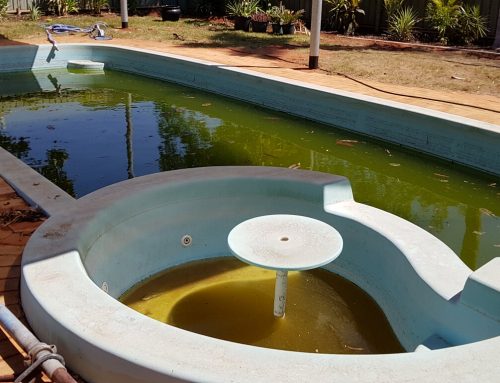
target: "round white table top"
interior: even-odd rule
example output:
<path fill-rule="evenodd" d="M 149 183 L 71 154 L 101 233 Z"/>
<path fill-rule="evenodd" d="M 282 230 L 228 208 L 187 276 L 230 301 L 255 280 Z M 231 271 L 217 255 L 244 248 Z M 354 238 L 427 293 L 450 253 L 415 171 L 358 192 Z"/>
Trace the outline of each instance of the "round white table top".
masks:
<path fill-rule="evenodd" d="M 228 244 L 233 254 L 242 261 L 260 267 L 276 270 L 305 270 L 320 267 L 334 260 L 342 252 L 343 240 L 338 231 L 331 226 L 321 221 L 304 216 L 279 214 L 256 217 L 245 221 L 234 227 L 228 235 Z"/>

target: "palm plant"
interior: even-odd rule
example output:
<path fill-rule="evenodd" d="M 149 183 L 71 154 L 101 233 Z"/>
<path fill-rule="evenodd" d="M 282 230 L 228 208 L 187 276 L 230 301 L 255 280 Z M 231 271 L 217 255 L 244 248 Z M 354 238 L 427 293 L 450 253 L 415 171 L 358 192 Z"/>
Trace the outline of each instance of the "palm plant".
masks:
<path fill-rule="evenodd" d="M 479 6 L 462 6 L 459 0 L 431 0 L 427 7 L 427 19 L 437 31 L 440 41 L 446 44 L 452 43 L 469 44 L 481 37 L 485 37 L 487 33 L 486 20 L 481 15 Z"/>
<path fill-rule="evenodd" d="M 486 26 L 486 20 L 482 15 L 481 17 L 480 9 L 478 5 L 471 6 L 466 4 L 462 9 L 462 11 L 459 17 L 460 33 L 459 37 L 465 44 L 469 44 L 478 39 L 487 35 L 488 30 Z"/>
<path fill-rule="evenodd" d="M 458 0 L 431 0 L 427 5 L 427 16 L 426 18 L 437 32 L 440 41 L 446 44 L 449 42 L 454 30 L 456 30 L 459 24 L 459 19 L 462 8 Z"/>
<path fill-rule="evenodd" d="M 416 14 L 411 7 L 406 7 L 394 12 L 388 20 L 388 32 L 391 37 L 395 40 L 402 41 L 411 41 L 414 39 L 413 32 L 414 29 L 419 20 Z"/>

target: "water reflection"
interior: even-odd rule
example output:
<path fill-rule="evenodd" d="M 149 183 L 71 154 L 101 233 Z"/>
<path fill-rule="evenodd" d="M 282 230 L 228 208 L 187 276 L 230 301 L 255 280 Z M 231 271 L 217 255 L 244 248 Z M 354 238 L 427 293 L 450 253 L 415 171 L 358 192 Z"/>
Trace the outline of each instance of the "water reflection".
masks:
<path fill-rule="evenodd" d="M 49 179 L 58 186 L 69 194 L 75 197 L 74 186 L 73 181 L 69 178 L 64 168 L 64 163 L 69 159 L 69 154 L 63 149 L 49 149 L 46 154 L 46 160 L 43 162 L 46 164 L 37 169 L 42 175 Z"/>
<path fill-rule="evenodd" d="M 477 268 L 495 256 L 500 256 L 500 194 L 495 179 L 395 148 L 389 145 L 371 142 L 361 137 L 237 102 L 230 102 L 219 97 L 176 86 L 117 73 L 108 73 L 104 76 L 50 75 L 45 96 L 35 95 L 0 99 L 0 113 L 4 122 L 0 131 L 0 145 L 36 168 L 71 194 L 81 196 L 104 186 L 132 177 L 161 171 L 192 167 L 224 165 L 258 165 L 288 167 L 299 163 L 301 168 L 343 175 L 350 179 L 356 200 L 382 209 L 409 220 L 435 235 L 449 245 L 470 267 Z"/>

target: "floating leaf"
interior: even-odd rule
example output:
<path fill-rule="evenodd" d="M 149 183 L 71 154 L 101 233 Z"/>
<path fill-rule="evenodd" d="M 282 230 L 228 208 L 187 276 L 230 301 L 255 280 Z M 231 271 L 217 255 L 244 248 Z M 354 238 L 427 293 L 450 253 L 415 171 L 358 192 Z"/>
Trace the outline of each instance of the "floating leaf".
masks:
<path fill-rule="evenodd" d="M 141 298 L 142 301 L 147 301 L 154 298 L 158 297 L 160 294 L 158 293 L 153 294 L 147 295 Z"/>
<path fill-rule="evenodd" d="M 351 143 L 344 140 L 338 140 L 337 139 L 336 144 L 339 145 L 350 147 L 351 147 L 355 146 Z"/>

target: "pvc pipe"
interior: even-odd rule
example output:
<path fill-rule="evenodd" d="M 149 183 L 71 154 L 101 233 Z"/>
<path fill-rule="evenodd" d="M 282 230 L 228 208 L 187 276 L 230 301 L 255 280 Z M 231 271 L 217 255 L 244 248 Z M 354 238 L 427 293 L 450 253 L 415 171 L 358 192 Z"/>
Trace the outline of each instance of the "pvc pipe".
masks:
<path fill-rule="evenodd" d="M 128 27 L 128 7 L 127 0 L 120 0 L 120 11 L 121 15 L 122 29 L 127 29 Z"/>
<path fill-rule="evenodd" d="M 36 348 L 47 346 L 45 343 L 39 341 L 24 325 L 3 303 L 0 307 L 0 323 L 5 331 L 18 342 L 17 343 L 28 353 Z M 54 383 L 77 383 L 67 371 L 64 365 L 60 361 L 53 359 L 46 360 L 41 366 L 44 372 L 52 379 Z M 44 349 L 42 349 L 34 355 L 34 361 L 46 355 L 53 354 L 52 352 Z"/>
<path fill-rule="evenodd" d="M 314 69 L 318 68 L 319 64 L 320 33 L 321 27 L 322 0 L 312 0 L 311 18 L 310 43 L 309 69 Z"/>
<path fill-rule="evenodd" d="M 276 275 L 275 291 L 274 304 L 274 316 L 278 317 L 282 317 L 285 315 L 285 311 L 287 294 L 287 282 L 288 270 L 277 270 Z"/>

